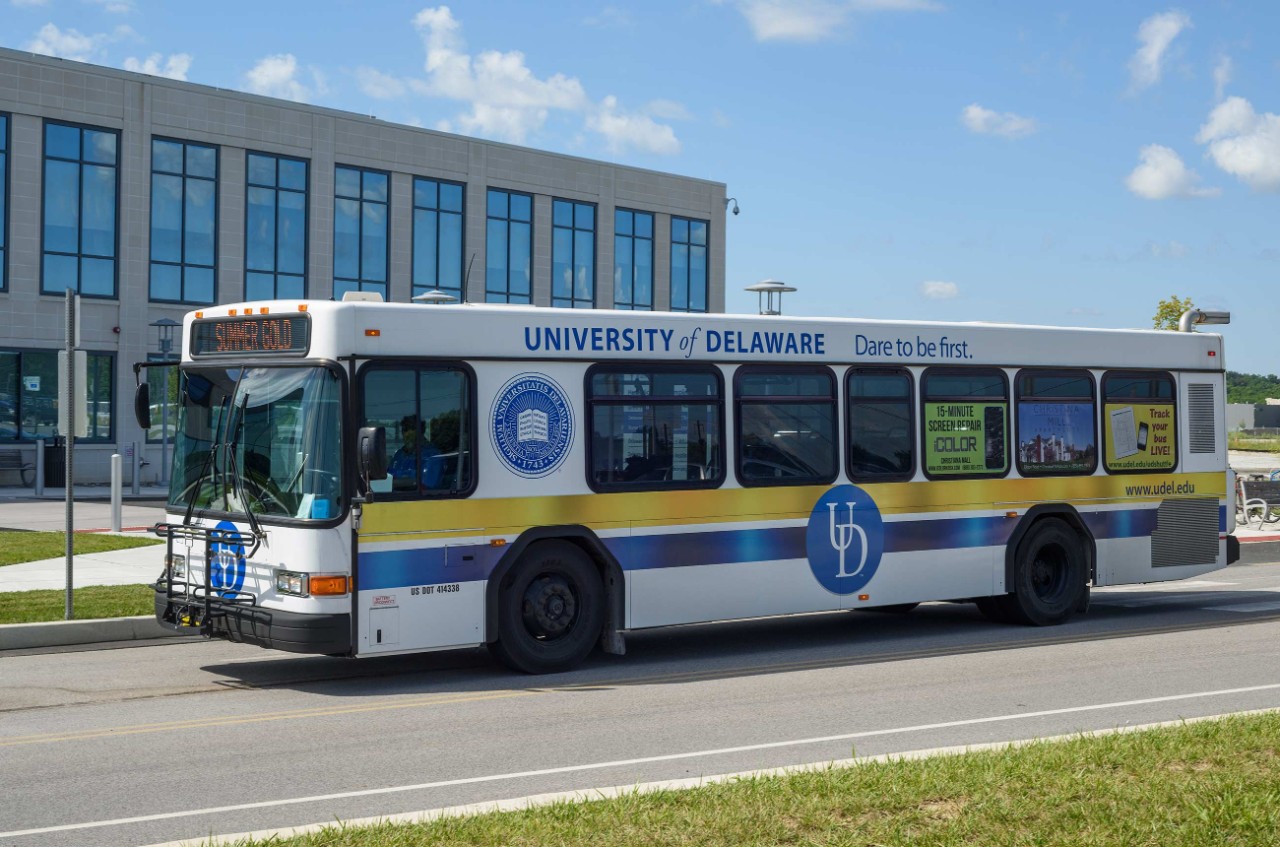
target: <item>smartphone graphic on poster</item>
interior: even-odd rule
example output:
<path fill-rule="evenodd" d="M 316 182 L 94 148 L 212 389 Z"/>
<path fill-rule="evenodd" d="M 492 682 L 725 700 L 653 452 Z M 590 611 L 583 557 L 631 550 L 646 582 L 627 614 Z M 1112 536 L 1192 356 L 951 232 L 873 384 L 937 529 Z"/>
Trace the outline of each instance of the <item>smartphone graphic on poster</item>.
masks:
<path fill-rule="evenodd" d="M 1005 446 L 1004 409 L 995 406 L 984 409 L 985 468 L 989 470 L 1002 470 L 1005 466 Z"/>
<path fill-rule="evenodd" d="M 1145 451 L 1147 446 L 1149 430 L 1149 425 L 1143 421 L 1138 427 L 1136 446 L 1138 451 Z"/>

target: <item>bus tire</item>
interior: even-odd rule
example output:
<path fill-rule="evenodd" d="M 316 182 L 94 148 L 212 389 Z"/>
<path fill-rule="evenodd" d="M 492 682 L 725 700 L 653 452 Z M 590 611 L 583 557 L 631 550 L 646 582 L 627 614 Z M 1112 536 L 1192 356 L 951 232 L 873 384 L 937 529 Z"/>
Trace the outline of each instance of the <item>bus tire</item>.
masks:
<path fill-rule="evenodd" d="M 1083 594 L 1088 588 L 1089 559 L 1081 538 L 1069 524 L 1058 518 L 1045 518 L 1038 521 L 1020 541 L 1015 555 L 1012 592 L 997 599 L 997 603 L 1010 621 L 1033 626 L 1049 626 L 1064 623 L 1081 607 Z"/>
<path fill-rule="evenodd" d="M 570 669 L 587 657 L 600 637 L 604 616 L 604 593 L 599 573 L 585 553 L 572 543 L 561 540 L 548 540 L 532 544 L 522 554 L 503 582 L 497 597 L 497 640 L 490 644 L 491 651 L 508 668 L 530 674 L 552 673 Z"/>

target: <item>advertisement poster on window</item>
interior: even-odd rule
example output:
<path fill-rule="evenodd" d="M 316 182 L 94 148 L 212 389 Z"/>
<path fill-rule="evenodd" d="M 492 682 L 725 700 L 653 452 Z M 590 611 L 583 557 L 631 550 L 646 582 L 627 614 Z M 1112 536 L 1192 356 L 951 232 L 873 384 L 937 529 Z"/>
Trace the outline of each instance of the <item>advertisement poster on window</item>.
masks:
<path fill-rule="evenodd" d="M 931 402 L 923 404 L 926 436 L 924 455 L 926 472 L 932 475 L 986 475 L 1003 473 L 1007 468 L 1006 433 L 1006 403 L 974 403 Z"/>
<path fill-rule="evenodd" d="M 1176 465 L 1176 437 L 1174 427 L 1173 406 L 1168 404 L 1105 404 L 1104 422 L 1108 435 L 1106 443 L 1106 465 L 1109 470 L 1170 470 Z"/>
<path fill-rule="evenodd" d="M 1092 403 L 1051 403 L 1023 402 L 1018 407 L 1018 450 L 1021 467 L 1026 473 L 1055 474 L 1090 473 L 1096 466 L 1096 446 Z"/>

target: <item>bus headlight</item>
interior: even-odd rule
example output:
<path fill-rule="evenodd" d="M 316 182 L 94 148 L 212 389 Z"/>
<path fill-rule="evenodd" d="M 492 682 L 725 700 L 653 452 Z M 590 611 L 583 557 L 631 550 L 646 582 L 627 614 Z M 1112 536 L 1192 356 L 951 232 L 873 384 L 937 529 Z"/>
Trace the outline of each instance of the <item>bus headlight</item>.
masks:
<path fill-rule="evenodd" d="M 176 580 L 185 577 L 186 561 L 185 555 L 179 554 L 173 554 L 165 556 L 165 564 L 167 568 L 171 568 L 172 578 Z"/>
<path fill-rule="evenodd" d="M 275 584 L 277 593 L 299 596 L 306 596 L 308 592 L 307 588 L 307 574 L 282 570 L 277 570 Z"/>

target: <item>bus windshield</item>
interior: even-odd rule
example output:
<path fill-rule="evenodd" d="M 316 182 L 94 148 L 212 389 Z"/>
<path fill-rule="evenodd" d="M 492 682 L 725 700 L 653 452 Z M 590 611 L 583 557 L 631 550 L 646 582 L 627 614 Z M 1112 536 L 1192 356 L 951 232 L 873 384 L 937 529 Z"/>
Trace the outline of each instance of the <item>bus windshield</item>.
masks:
<path fill-rule="evenodd" d="M 185 511 L 195 497 L 194 508 L 305 520 L 329 520 L 342 512 L 341 387 L 336 373 L 324 367 L 184 368 L 168 506 Z M 210 451 L 216 442 L 227 448 Z"/>

